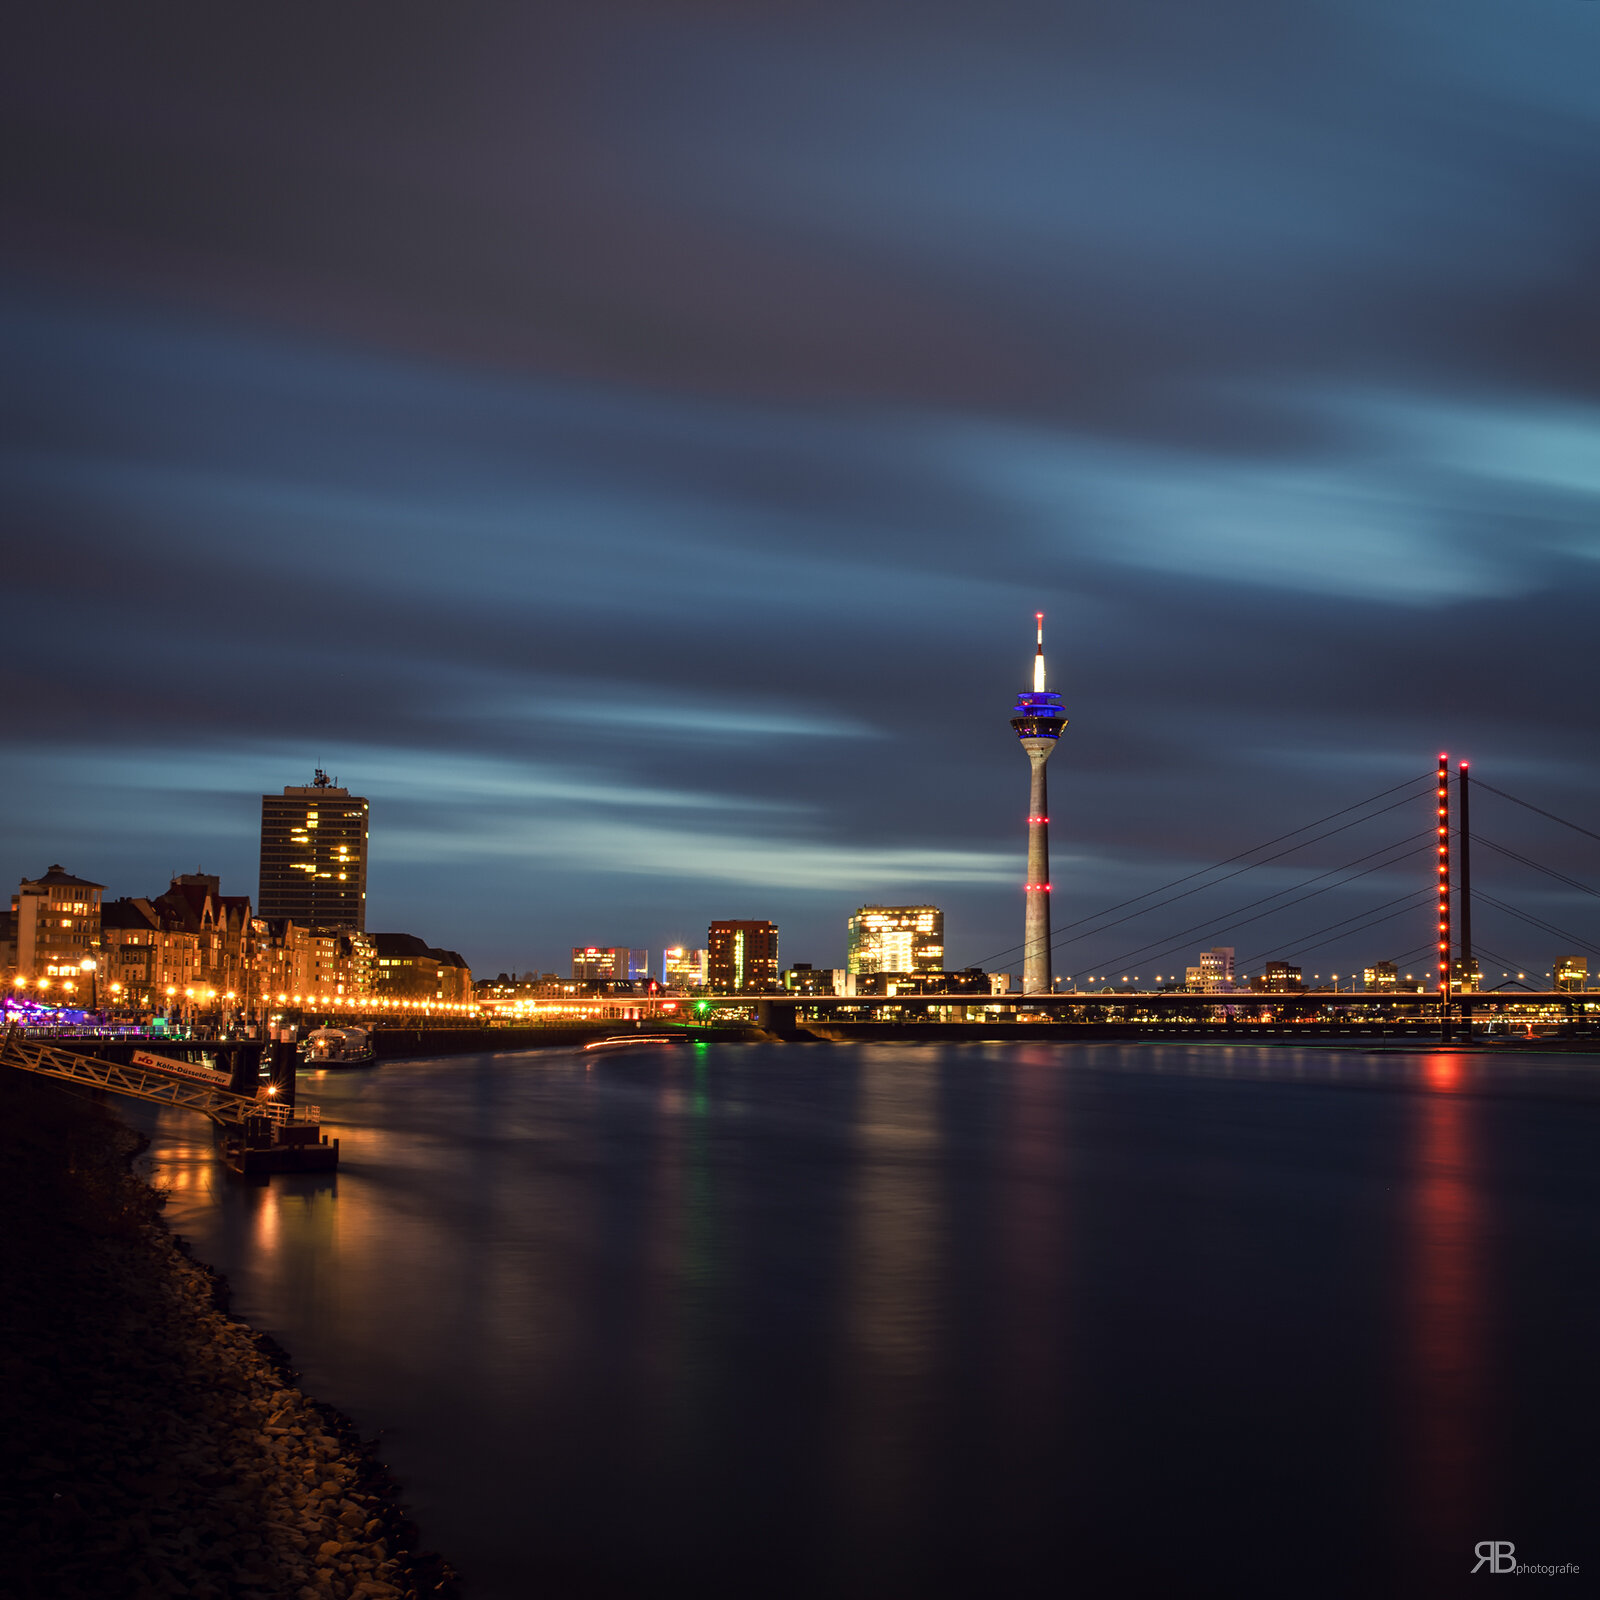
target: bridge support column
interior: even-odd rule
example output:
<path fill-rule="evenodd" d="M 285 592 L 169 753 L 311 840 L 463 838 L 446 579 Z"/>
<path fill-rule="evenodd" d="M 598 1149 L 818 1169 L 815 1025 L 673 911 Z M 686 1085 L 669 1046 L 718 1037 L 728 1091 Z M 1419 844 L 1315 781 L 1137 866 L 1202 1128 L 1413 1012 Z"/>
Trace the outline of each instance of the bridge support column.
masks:
<path fill-rule="evenodd" d="M 232 1048 L 229 1067 L 230 1073 L 230 1089 L 237 1094 L 254 1095 L 258 1088 L 261 1053 L 264 1047 L 260 1044 L 235 1044 Z"/>
<path fill-rule="evenodd" d="M 298 1056 L 293 1027 L 282 1030 L 284 1035 L 270 1044 L 272 1052 L 271 1083 L 275 1090 L 273 1098 L 278 1104 L 293 1107 L 296 1103 L 296 1093 Z"/>

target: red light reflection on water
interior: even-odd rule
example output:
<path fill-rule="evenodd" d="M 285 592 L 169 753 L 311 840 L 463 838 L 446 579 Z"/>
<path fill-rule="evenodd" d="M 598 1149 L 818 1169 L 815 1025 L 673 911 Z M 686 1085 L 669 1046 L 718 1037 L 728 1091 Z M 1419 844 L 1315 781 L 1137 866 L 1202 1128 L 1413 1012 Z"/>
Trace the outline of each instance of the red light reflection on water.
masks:
<path fill-rule="evenodd" d="M 1427 1058 L 1423 1064 L 1424 1075 L 1428 1088 L 1441 1092 L 1454 1093 L 1461 1087 L 1463 1079 L 1462 1060 L 1459 1056 L 1439 1054 Z"/>
<path fill-rule="evenodd" d="M 1430 1567 L 1470 1536 L 1474 1514 L 1481 1512 L 1486 1420 L 1486 1263 L 1483 1252 L 1483 1209 L 1474 1140 L 1477 1102 L 1460 1096 L 1467 1080 L 1467 1063 L 1459 1056 L 1438 1054 L 1423 1061 L 1422 1081 L 1428 1092 L 1420 1103 L 1414 1154 L 1414 1178 L 1402 1224 L 1407 1236 L 1402 1313 L 1405 1337 L 1403 1422 L 1407 1486 L 1406 1553 Z"/>

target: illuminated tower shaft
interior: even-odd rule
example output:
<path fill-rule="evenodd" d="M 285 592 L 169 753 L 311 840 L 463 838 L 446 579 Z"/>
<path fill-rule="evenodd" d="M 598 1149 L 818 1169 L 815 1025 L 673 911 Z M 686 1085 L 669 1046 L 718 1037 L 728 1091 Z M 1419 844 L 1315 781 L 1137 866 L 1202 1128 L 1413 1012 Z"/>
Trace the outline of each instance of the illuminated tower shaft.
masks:
<path fill-rule="evenodd" d="M 1067 722 L 1062 712 L 1060 695 L 1045 692 L 1045 663 L 1042 645 L 1042 614 L 1037 615 L 1038 632 L 1032 691 L 1020 694 L 1011 723 L 1030 761 L 1031 775 L 1028 826 L 1028 863 L 1025 890 L 1025 931 L 1023 973 L 1023 995 L 1049 993 L 1051 988 L 1051 961 L 1050 882 L 1048 832 L 1049 816 L 1046 765 Z"/>
<path fill-rule="evenodd" d="M 1024 738 L 1022 742 L 1031 762 L 1030 809 L 1028 823 L 1027 881 L 1025 887 L 1025 938 L 1023 976 L 1023 994 L 1049 993 L 1052 981 L 1048 804 L 1046 763 L 1055 746 L 1055 740 L 1047 738 Z"/>

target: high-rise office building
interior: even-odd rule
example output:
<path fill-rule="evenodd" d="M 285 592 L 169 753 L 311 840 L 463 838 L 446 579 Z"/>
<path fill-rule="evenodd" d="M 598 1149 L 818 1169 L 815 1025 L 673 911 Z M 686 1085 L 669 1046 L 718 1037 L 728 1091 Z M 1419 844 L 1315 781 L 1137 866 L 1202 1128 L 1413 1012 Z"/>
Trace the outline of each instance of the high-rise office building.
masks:
<path fill-rule="evenodd" d="M 667 988 L 684 989 L 703 987 L 707 984 L 707 950 L 676 946 L 664 949 L 662 953 L 662 982 Z"/>
<path fill-rule="evenodd" d="M 727 920 L 712 923 L 708 930 L 707 961 L 708 982 L 711 987 L 732 992 L 755 992 L 779 987 L 778 926 L 768 921 Z"/>
<path fill-rule="evenodd" d="M 642 981 L 648 978 L 648 950 L 623 947 L 589 947 L 572 947 L 572 977 L 574 982 L 605 982 Z"/>
<path fill-rule="evenodd" d="M 304 928 L 343 932 L 365 932 L 369 801 L 334 785 L 319 768 L 311 786 L 285 788 L 281 796 L 263 795 L 259 887 L 256 914 L 267 919 L 287 918 Z"/>
<path fill-rule="evenodd" d="M 864 905 L 850 916 L 847 926 L 847 971 L 853 974 L 937 972 L 944 969 L 943 913 L 937 906 L 892 906 Z"/>
<path fill-rule="evenodd" d="M 1010 722 L 1029 758 L 1031 770 L 1030 799 L 1028 822 L 1028 864 L 1025 888 L 1025 936 L 1023 950 L 1023 994 L 1043 994 L 1051 991 L 1051 950 L 1047 788 L 1045 767 L 1067 723 L 1058 694 L 1046 693 L 1046 672 L 1042 644 L 1042 613 L 1036 614 L 1037 641 L 1032 690 L 1020 693 Z"/>

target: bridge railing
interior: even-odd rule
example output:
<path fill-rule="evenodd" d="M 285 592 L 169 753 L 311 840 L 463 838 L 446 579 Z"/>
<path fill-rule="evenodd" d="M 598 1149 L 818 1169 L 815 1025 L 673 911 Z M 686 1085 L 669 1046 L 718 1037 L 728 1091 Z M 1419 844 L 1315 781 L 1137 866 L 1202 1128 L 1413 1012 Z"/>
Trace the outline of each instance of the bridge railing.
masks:
<path fill-rule="evenodd" d="M 250 1118 L 260 1118 L 277 1127 L 320 1124 L 320 1106 L 308 1104 L 290 1106 L 269 1098 L 244 1095 L 185 1073 L 179 1065 L 169 1071 L 152 1064 L 129 1065 L 70 1052 L 25 1037 L 14 1025 L 0 1038 L 0 1063 L 65 1081 L 80 1083 L 154 1103 L 198 1111 L 218 1122 L 241 1122 Z"/>

